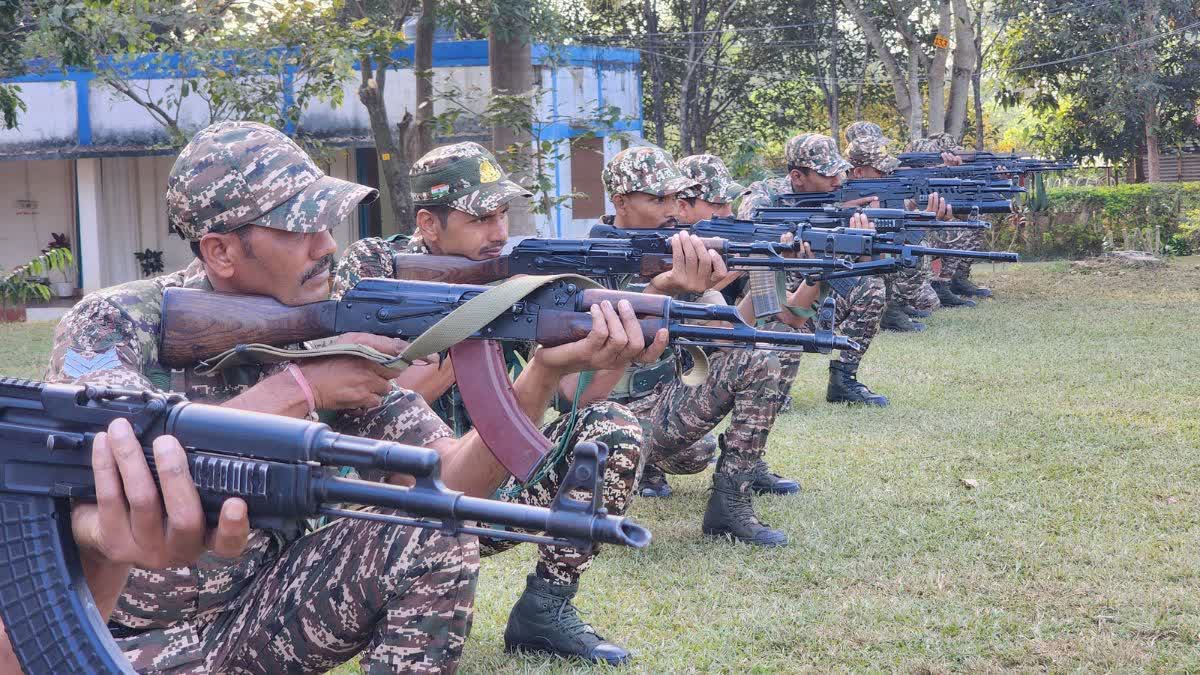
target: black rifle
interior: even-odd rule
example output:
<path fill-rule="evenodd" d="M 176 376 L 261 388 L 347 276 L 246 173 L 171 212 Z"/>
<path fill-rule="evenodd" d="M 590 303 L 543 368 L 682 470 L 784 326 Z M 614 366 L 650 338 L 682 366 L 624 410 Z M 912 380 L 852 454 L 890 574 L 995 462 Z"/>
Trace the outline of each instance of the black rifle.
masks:
<path fill-rule="evenodd" d="M 960 152 L 956 153 L 964 162 L 963 166 L 973 165 L 994 168 L 1003 167 L 1003 172 L 1016 174 L 1049 171 L 1058 171 L 1076 168 L 1076 164 L 1026 157 L 1010 153 L 974 152 Z M 935 167 L 945 164 L 940 152 L 904 152 L 897 157 L 903 167 Z"/>
<path fill-rule="evenodd" d="M 854 179 L 845 181 L 837 191 L 825 192 L 786 193 L 778 196 L 774 206 L 819 206 L 827 204 L 839 204 L 869 197 L 877 197 L 882 208 L 904 209 L 909 200 L 919 205 L 925 203 L 931 193 L 936 192 L 962 212 L 969 213 L 972 218 L 982 213 L 1010 213 L 1012 208 L 1011 200 L 1015 195 L 1025 192 L 1024 188 L 1004 182 L 921 176 L 903 176 L 872 179 Z"/>
<path fill-rule="evenodd" d="M 347 517 L 512 540 L 585 547 L 599 541 L 641 548 L 650 542 L 650 533 L 630 519 L 608 516 L 602 506 L 600 485 L 607 453 L 604 445 L 583 443 L 575 448 L 574 461 L 551 509 L 468 497 L 445 487 L 440 478 L 440 459 L 435 450 L 334 433 L 326 424 L 189 402 L 176 395 L 54 384 L 0 377 L 0 616 L 21 666 L 29 673 L 133 673 L 109 635 L 89 592 L 71 532 L 71 502 L 95 500 L 91 460 L 93 439 L 118 417 L 129 421 L 153 470 L 153 440 L 171 434 L 186 448 L 189 468 L 211 526 L 226 498 L 239 497 L 246 501 L 251 526 L 297 534 L 304 519 L 320 516 Z M 323 465 L 395 472 L 415 477 L 412 488 L 343 478 Z M 337 508 L 337 504 L 361 504 L 391 509 L 412 517 Z M 547 534 L 543 537 L 519 531 L 466 525 L 468 521 Z M 574 489 L 590 492 L 590 502 L 570 498 Z"/>
<path fill-rule="evenodd" d="M 913 230 L 953 229 L 990 229 L 990 222 L 979 220 L 938 220 L 935 213 L 927 211 L 909 211 L 902 209 L 878 208 L 838 207 L 831 206 L 810 207 L 765 207 L 754 210 L 753 220 L 757 222 L 789 224 L 808 224 L 814 227 L 831 228 L 849 226 L 852 217 L 858 213 L 865 214 L 879 232 L 895 232 Z"/>

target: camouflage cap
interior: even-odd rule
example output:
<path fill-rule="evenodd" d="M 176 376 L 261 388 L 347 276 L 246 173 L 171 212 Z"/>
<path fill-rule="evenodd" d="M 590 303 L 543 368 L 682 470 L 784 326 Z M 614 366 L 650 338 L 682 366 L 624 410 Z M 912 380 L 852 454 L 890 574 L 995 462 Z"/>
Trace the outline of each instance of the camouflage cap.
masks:
<path fill-rule="evenodd" d="M 372 188 L 325 175 L 297 144 L 280 131 L 257 122 L 233 121 L 214 124 L 197 133 L 179 155 L 169 173 L 166 199 L 169 228 L 188 241 L 197 241 L 206 233 L 230 232 L 248 223 L 281 230 L 306 233 L 324 231 L 345 219 L 361 201 L 379 194 Z"/>
<path fill-rule="evenodd" d="M 831 137 L 819 134 L 800 134 L 789 139 L 785 147 L 785 158 L 789 168 L 793 167 L 810 168 L 825 176 L 833 176 L 849 170 L 852 166 L 842 158 L 837 149 L 836 144 Z"/>
<path fill-rule="evenodd" d="M 697 181 L 684 176 L 666 151 L 651 145 L 630 147 L 618 153 L 607 164 L 602 173 L 602 178 L 607 194 L 611 196 L 636 192 L 642 192 L 661 197 L 698 186 Z"/>
<path fill-rule="evenodd" d="M 909 145 L 909 150 L 913 152 L 959 152 L 963 150 L 962 146 L 958 142 L 952 135 L 945 133 L 935 133 L 926 138 L 913 140 Z"/>
<path fill-rule="evenodd" d="M 880 126 L 876 123 L 864 121 L 858 121 L 847 127 L 845 131 L 845 136 L 847 143 L 851 143 L 860 138 L 873 137 L 882 139 L 885 144 L 892 141 L 885 137 Z"/>
<path fill-rule="evenodd" d="M 435 148 L 414 162 L 410 172 L 412 196 L 415 207 L 446 205 L 475 217 L 483 217 L 519 197 L 529 198 L 533 194 L 510 179 L 491 152 L 476 142 L 464 142 Z"/>
<path fill-rule="evenodd" d="M 884 173 L 892 173 L 899 165 L 899 160 L 889 154 L 886 147 L 886 143 L 882 138 L 869 136 L 858 138 L 850 143 L 847 150 L 846 157 L 853 166 L 870 166 Z"/>
<path fill-rule="evenodd" d="M 680 197 L 697 197 L 711 203 L 720 204 L 732 202 L 745 192 L 745 187 L 734 180 L 728 168 L 719 157 L 709 154 L 687 156 L 676 163 L 683 177 L 696 181 L 697 186 L 680 191 Z"/>

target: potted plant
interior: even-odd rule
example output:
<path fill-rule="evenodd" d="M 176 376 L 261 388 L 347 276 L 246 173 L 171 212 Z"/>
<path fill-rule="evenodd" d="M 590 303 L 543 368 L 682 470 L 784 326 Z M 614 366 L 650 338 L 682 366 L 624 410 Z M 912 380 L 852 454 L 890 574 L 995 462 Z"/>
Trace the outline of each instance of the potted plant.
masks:
<path fill-rule="evenodd" d="M 140 264 L 142 273 L 144 277 L 151 277 L 164 271 L 163 255 L 163 251 L 146 248 L 145 250 L 139 252 L 135 250 L 134 255 Z"/>
<path fill-rule="evenodd" d="M 26 304 L 35 298 L 46 302 L 50 299 L 51 291 L 43 276 L 52 271 L 62 271 L 73 263 L 73 256 L 68 248 L 54 248 L 46 251 L 0 278 L 0 317 L 5 321 L 24 321 L 26 317 Z"/>
<path fill-rule="evenodd" d="M 50 284 L 54 297 L 69 298 L 74 296 L 76 287 L 73 278 L 73 270 L 69 266 L 58 270 L 62 281 L 55 281 Z M 43 254 L 51 250 L 61 249 L 70 251 L 70 240 L 65 233 L 52 233 L 52 239 L 43 250 Z"/>

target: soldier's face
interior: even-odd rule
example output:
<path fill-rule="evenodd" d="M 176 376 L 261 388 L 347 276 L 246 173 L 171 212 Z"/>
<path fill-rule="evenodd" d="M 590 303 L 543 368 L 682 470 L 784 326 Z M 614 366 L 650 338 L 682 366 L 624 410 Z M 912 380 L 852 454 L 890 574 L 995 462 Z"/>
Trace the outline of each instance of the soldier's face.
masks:
<path fill-rule="evenodd" d="M 230 252 L 232 276 L 230 280 L 238 292 L 271 296 L 285 305 L 295 306 L 328 299 L 330 294 L 331 269 L 337 248 L 335 239 L 328 230 L 315 233 L 299 233 L 252 225 L 253 229 L 245 240 L 237 243 L 238 250 Z"/>
<path fill-rule="evenodd" d="M 669 228 L 677 226 L 679 214 L 678 200 L 675 193 L 659 196 L 641 192 L 635 192 L 616 196 L 613 201 L 617 214 L 616 224 L 621 227 L 636 229 Z"/>
<path fill-rule="evenodd" d="M 714 203 L 698 198 L 692 204 L 683 199 L 678 199 L 678 221 L 683 224 L 691 225 L 700 221 L 718 217 L 729 217 L 733 215 L 731 203 Z"/>
<path fill-rule="evenodd" d="M 451 209 L 444 226 L 431 214 L 431 223 L 421 222 L 421 236 L 435 255 L 453 255 L 462 256 L 472 260 L 482 260 L 494 258 L 499 256 L 509 237 L 509 206 L 505 205 L 480 217 L 473 216 L 457 209 Z"/>
<path fill-rule="evenodd" d="M 884 173 L 872 166 L 866 165 L 852 167 L 850 174 L 851 177 L 857 179 L 875 179 L 885 177 Z"/>
<path fill-rule="evenodd" d="M 793 188 L 798 192 L 827 192 L 837 190 L 841 185 L 843 176 L 839 173 L 832 176 L 825 176 L 813 170 L 803 171 L 794 168 L 789 174 Z"/>

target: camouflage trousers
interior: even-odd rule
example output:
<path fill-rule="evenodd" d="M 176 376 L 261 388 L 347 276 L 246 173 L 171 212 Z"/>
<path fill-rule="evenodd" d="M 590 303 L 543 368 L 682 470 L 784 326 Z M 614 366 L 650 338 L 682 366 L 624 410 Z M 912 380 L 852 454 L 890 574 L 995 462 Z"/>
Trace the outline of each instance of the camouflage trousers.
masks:
<path fill-rule="evenodd" d="M 978 251 L 986 250 L 986 236 L 984 230 L 944 230 L 932 234 L 931 238 L 935 247 L 963 250 Z M 971 267 L 974 261 L 961 258 L 942 258 L 939 279 L 948 280 L 955 278 L 964 279 L 969 277 Z"/>
<path fill-rule="evenodd" d="M 725 451 L 719 470 L 728 473 L 739 473 L 751 470 L 765 453 L 767 438 L 785 399 L 787 389 L 781 388 L 781 364 L 775 352 L 759 350 L 723 349 L 709 355 L 710 372 L 705 382 L 695 387 L 688 387 L 678 378 L 662 383 L 649 395 L 629 403 L 628 407 L 637 416 L 645 436 L 644 452 L 647 460 L 668 474 L 692 474 L 702 472 L 708 465 L 712 457 L 705 444 L 696 443 L 728 415 L 732 414 L 730 424 L 724 433 Z"/>
<path fill-rule="evenodd" d="M 642 457 L 642 430 L 633 414 L 623 406 L 604 400 L 581 408 L 568 442 L 568 449 L 579 443 L 588 441 L 605 443 L 609 451 L 602 484 L 604 506 L 610 515 L 623 515 L 629 507 Z M 598 553 L 598 544 L 585 551 L 573 548 L 540 545 L 536 572 L 541 577 L 563 585 L 576 583 Z M 501 500 L 537 506 L 547 507 L 553 502 L 569 466 L 571 454 L 569 449 L 542 480 L 522 491 L 514 497 L 501 496 Z M 486 557 L 513 548 L 517 542 L 481 538 L 480 542 L 481 556 Z M 552 442 L 557 442 L 566 431 L 568 416 L 564 414 L 543 429 L 544 435 Z M 499 489 L 502 495 L 510 494 L 518 484 L 516 478 L 511 478 Z M 585 491 L 573 495 L 579 499 L 590 498 Z"/>
<path fill-rule="evenodd" d="M 203 673 L 322 673 L 360 654 L 360 667 L 365 673 L 418 672 L 446 672 L 455 670 L 471 625 L 479 559 L 478 541 L 472 536 L 451 536 L 435 531 L 343 518 L 289 543 L 254 533 L 264 551 L 249 582 L 230 596 L 207 597 L 204 580 L 198 578 L 187 597 L 151 599 L 180 605 L 194 602 L 200 611 L 188 620 L 170 622 L 116 641 L 138 672 Z M 341 432 L 394 441 L 406 424 L 387 403 L 360 416 L 341 415 L 333 426 Z M 210 555 L 200 561 L 199 573 L 220 577 L 234 561 L 223 561 Z"/>
<path fill-rule="evenodd" d="M 909 306 L 920 310 L 931 311 L 940 308 L 940 302 L 931 284 L 932 275 L 929 258 L 922 258 L 920 264 L 916 267 L 903 269 L 895 274 L 885 275 L 884 280 L 886 291 L 887 303 L 902 306 Z"/>
<path fill-rule="evenodd" d="M 881 278 L 873 276 L 862 277 L 849 296 L 836 296 L 835 331 L 839 334 L 858 342 L 861 346 L 861 350 L 842 350 L 838 358 L 841 362 L 849 364 L 859 363 L 878 331 L 886 302 L 886 292 L 884 282 Z M 799 353 L 786 353 L 784 358 L 798 358 Z M 812 333 L 813 326 L 810 320 L 807 330 Z"/>

